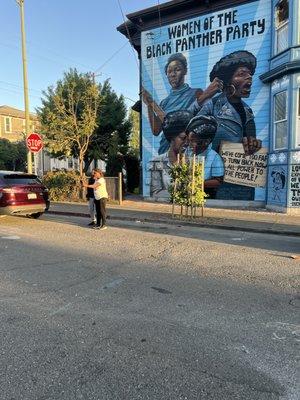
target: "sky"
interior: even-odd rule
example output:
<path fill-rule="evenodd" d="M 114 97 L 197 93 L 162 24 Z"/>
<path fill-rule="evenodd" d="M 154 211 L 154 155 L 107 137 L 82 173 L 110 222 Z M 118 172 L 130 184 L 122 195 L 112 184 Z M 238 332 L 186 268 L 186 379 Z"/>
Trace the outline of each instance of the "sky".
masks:
<path fill-rule="evenodd" d="M 158 4 L 158 0 L 111 0 L 24 0 L 25 8 L 25 22 L 28 70 L 29 100 L 31 113 L 41 104 L 42 91 L 62 78 L 64 72 L 76 67 L 80 72 L 95 72 L 97 81 L 102 82 L 109 77 L 113 89 L 119 94 L 124 94 L 128 108 L 138 99 L 139 88 L 138 83 L 139 78 L 137 62 L 127 38 L 117 31 L 116 27 L 123 22 L 122 10 L 125 15 Z M 0 0 L 0 50 L 1 54 L 0 71 L 0 105 L 7 105 L 20 109 L 24 109 L 21 43 L 20 22 L 20 12 L 16 0 Z"/>

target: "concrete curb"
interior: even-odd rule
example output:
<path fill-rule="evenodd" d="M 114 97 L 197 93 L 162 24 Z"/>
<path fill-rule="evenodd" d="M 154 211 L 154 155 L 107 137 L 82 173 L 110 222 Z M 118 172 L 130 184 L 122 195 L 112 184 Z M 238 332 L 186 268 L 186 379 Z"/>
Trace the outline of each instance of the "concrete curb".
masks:
<path fill-rule="evenodd" d="M 172 225 L 189 226 L 207 228 L 223 230 L 230 230 L 235 231 L 257 233 L 278 235 L 285 236 L 291 236 L 300 237 L 300 233 L 292 230 L 288 231 L 282 231 L 260 228 L 249 227 L 245 226 L 243 227 L 231 225 L 222 225 L 211 223 L 210 224 L 206 223 L 185 221 L 177 219 L 168 219 L 160 218 L 156 219 L 148 218 L 140 217 L 142 218 L 123 216 L 122 217 L 116 216 L 110 216 L 108 215 L 107 219 L 119 221 L 128 221 L 132 222 L 139 221 L 143 222 L 165 224 Z M 61 211 L 47 211 L 46 214 L 66 215 L 67 216 L 84 217 L 89 218 L 89 215 L 86 213 L 75 212 Z"/>

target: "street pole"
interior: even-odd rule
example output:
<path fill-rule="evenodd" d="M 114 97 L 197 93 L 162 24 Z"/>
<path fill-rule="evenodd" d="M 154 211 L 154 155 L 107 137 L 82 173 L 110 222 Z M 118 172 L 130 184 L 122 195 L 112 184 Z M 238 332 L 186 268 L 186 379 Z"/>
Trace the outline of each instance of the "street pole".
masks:
<path fill-rule="evenodd" d="M 30 122 L 29 105 L 28 86 L 27 71 L 26 48 L 25 26 L 24 15 L 24 0 L 16 0 L 20 7 L 21 25 L 22 47 L 22 56 L 23 72 L 24 94 L 25 116 L 25 133 L 27 139 L 30 133 Z M 27 153 L 27 169 L 28 173 L 32 173 L 32 156 L 30 150 Z"/>

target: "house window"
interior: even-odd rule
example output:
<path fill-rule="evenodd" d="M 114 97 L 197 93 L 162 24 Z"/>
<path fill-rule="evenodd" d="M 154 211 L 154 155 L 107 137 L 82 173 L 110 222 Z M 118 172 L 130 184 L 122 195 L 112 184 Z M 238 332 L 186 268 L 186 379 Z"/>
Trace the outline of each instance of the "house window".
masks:
<path fill-rule="evenodd" d="M 288 146 L 288 142 L 287 119 L 287 91 L 283 91 L 278 93 L 274 96 L 274 150 L 281 149 L 286 149 Z"/>
<path fill-rule="evenodd" d="M 288 48 L 289 43 L 288 38 L 289 28 L 288 30 L 289 22 L 289 5 L 288 0 L 279 0 L 275 7 L 275 54 L 279 53 Z"/>
<path fill-rule="evenodd" d="M 11 117 L 5 117 L 5 132 L 7 133 L 11 133 L 12 131 Z"/>

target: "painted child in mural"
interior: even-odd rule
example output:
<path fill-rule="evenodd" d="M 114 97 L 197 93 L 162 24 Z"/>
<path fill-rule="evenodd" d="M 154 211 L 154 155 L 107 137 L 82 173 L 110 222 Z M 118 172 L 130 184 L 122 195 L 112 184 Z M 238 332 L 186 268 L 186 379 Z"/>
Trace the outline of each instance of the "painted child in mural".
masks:
<path fill-rule="evenodd" d="M 196 116 L 191 120 L 186 129 L 188 143 L 190 152 L 197 156 L 205 158 L 205 167 L 204 176 L 205 182 L 204 187 L 206 194 L 208 194 L 210 198 L 214 198 L 216 193 L 216 189 L 222 184 L 224 175 L 224 164 L 222 158 L 216 151 L 212 149 L 212 142 L 215 136 L 218 127 L 216 119 L 212 116 Z"/>
<path fill-rule="evenodd" d="M 160 198 L 168 198 L 169 194 L 168 189 L 171 182 L 170 173 L 169 175 L 171 165 L 177 162 L 178 156 L 185 152 L 189 155 L 188 147 L 198 156 L 205 156 L 205 191 L 213 198 L 215 190 L 222 182 L 224 174 L 224 166 L 222 158 L 211 147 L 211 143 L 215 135 L 217 128 L 217 123 L 214 117 L 202 116 L 192 118 L 192 114 L 185 110 L 171 112 L 167 114 L 162 125 L 163 132 L 169 143 L 169 150 L 164 154 L 158 156 L 149 163 L 149 169 L 151 172 L 150 196 Z"/>
<path fill-rule="evenodd" d="M 145 104 L 147 105 L 149 121 L 153 135 L 157 136 L 161 133 L 163 120 L 167 113 L 174 111 L 188 109 L 196 100 L 199 107 L 207 100 L 223 89 L 223 83 L 218 77 L 214 78 L 206 90 L 191 88 L 185 81 L 185 77 L 187 73 L 187 61 L 184 55 L 180 53 L 170 56 L 165 66 L 165 72 L 171 87 L 170 94 L 158 104 L 153 99 L 150 93 L 144 88 L 142 88 L 142 97 Z M 159 154 L 163 154 L 169 149 L 169 142 L 162 133 L 158 153 Z"/>
<path fill-rule="evenodd" d="M 169 173 L 171 165 L 177 161 L 179 155 L 184 152 L 187 144 L 187 135 L 185 131 L 188 124 L 194 115 L 188 111 L 182 110 L 168 113 L 164 118 L 162 125 L 162 129 L 165 137 L 168 143 L 168 149 L 165 153 L 158 156 L 149 162 L 149 169 L 151 173 L 150 188 L 150 196 L 160 198 L 168 198 L 169 196 L 168 188 L 170 184 L 170 177 Z"/>
<path fill-rule="evenodd" d="M 212 147 L 215 151 L 219 151 L 221 141 L 228 141 L 234 143 L 242 143 L 246 155 L 251 155 L 261 149 L 261 141 L 256 138 L 256 129 L 254 117 L 252 110 L 242 99 L 250 97 L 253 76 L 256 68 L 256 58 L 252 53 L 243 50 L 234 52 L 221 58 L 214 66 L 210 74 L 210 80 L 212 81 L 217 78 L 221 80 L 224 85 L 223 92 L 206 101 L 202 107 L 196 101 L 189 109 L 195 115 L 210 115 L 215 117 L 218 123 L 218 128 L 214 139 L 212 143 Z M 244 186 L 225 183 L 219 189 L 217 193 L 217 198 L 235 198 L 247 200 L 253 200 L 254 196 L 254 189 Z"/>

